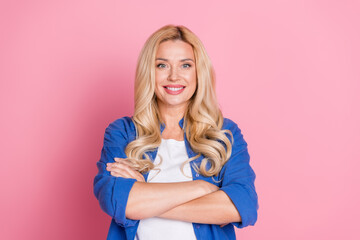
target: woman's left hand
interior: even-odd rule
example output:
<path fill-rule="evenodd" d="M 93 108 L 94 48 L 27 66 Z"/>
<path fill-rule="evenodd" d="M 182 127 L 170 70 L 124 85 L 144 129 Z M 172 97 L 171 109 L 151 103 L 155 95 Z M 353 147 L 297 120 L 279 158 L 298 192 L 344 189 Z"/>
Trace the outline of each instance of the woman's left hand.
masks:
<path fill-rule="evenodd" d="M 140 182 L 145 182 L 145 180 L 142 174 L 132 168 L 130 164 L 128 163 L 126 159 L 120 158 L 114 158 L 115 162 L 113 163 L 107 163 L 106 171 L 107 170 L 111 172 L 109 173 L 113 176 L 118 177 L 129 178 L 133 178 Z"/>

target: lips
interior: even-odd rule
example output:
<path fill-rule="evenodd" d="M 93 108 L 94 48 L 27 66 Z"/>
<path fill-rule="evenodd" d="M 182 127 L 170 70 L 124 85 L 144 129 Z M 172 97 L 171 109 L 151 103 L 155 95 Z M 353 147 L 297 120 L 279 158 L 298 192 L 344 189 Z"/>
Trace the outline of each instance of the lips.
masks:
<path fill-rule="evenodd" d="M 165 86 L 164 87 L 166 92 L 170 94 L 175 95 L 180 94 L 185 88 L 185 86 L 181 85 L 167 85 Z"/>

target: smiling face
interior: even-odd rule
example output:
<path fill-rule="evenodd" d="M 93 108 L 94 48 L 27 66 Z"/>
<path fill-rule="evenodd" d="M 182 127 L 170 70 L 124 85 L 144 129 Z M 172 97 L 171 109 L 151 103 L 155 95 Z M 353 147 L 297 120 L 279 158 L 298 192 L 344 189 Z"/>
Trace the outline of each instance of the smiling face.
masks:
<path fill-rule="evenodd" d="M 196 89 L 196 69 L 194 53 L 191 45 L 181 40 L 169 40 L 160 44 L 156 56 L 155 65 L 155 91 L 159 108 L 163 110 L 169 108 L 175 107 L 180 110 L 185 110 L 189 100 L 193 95 Z"/>

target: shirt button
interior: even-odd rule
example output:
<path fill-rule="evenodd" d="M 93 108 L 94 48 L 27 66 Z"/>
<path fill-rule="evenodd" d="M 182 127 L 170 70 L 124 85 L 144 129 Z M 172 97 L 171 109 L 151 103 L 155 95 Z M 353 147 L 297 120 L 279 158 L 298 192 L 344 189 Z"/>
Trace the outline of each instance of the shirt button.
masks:
<path fill-rule="evenodd" d="M 199 177 L 199 173 L 196 173 L 196 177 Z"/>
<path fill-rule="evenodd" d="M 200 225 L 197 224 L 196 227 L 198 230 L 200 227 Z"/>

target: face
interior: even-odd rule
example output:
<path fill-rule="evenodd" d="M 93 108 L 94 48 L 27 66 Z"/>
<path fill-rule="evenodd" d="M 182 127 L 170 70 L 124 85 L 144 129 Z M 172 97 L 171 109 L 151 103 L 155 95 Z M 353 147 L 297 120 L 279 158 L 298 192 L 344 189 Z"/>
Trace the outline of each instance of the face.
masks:
<path fill-rule="evenodd" d="M 155 93 L 157 97 L 158 104 L 161 109 L 172 107 L 183 108 L 185 109 L 189 100 L 193 95 L 196 89 L 196 69 L 194 53 L 191 45 L 180 40 L 169 40 L 160 44 L 156 56 L 155 65 Z"/>

